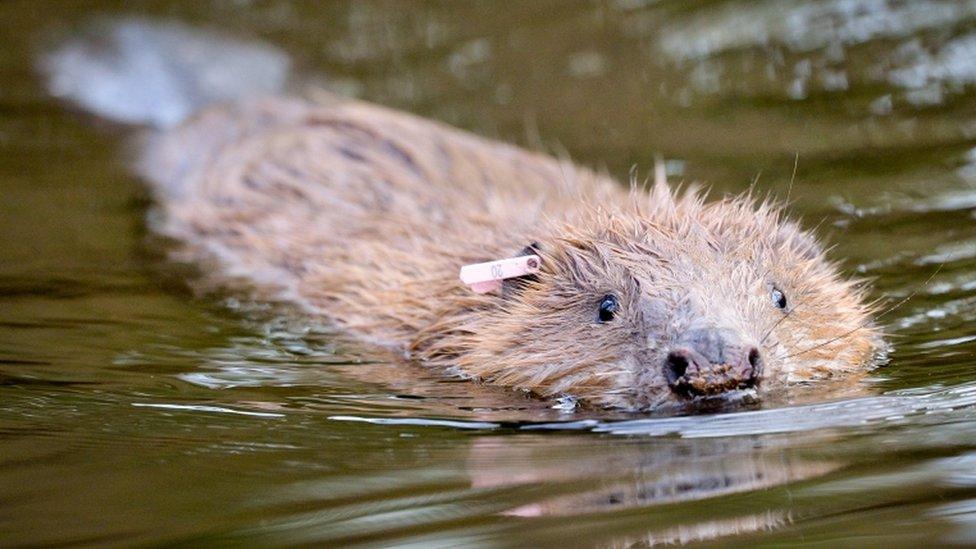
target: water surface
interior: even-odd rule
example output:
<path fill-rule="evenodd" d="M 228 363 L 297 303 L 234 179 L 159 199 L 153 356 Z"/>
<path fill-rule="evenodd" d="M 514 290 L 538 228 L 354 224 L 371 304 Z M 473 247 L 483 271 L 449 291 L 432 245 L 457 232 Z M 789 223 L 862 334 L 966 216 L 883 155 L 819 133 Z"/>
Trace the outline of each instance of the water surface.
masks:
<path fill-rule="evenodd" d="M 0 545 L 183 543 L 405 545 L 631 545 L 706 540 L 746 545 L 976 543 L 976 2 L 850 0 L 681 2 L 676 0 L 532 3 L 203 1 L 9 0 L 0 5 L 0 391 Z M 147 193 L 128 168 L 131 131 L 87 117 L 48 97 L 35 69 L 36 54 L 97 14 L 182 22 L 276 45 L 292 57 L 303 80 L 529 147 L 564 153 L 622 178 L 650 171 L 655 154 L 665 155 L 674 181 L 706 181 L 717 195 L 750 187 L 793 201 L 795 213 L 836 246 L 832 253 L 849 273 L 876 279 L 873 295 L 899 306 L 882 317 L 894 345 L 889 362 L 858 387 L 815 388 L 733 413 L 671 418 L 568 410 L 419 371 L 405 371 L 389 356 L 351 344 L 320 323 L 229 295 L 194 292 L 194 268 L 165 260 L 165 245 L 146 231 Z"/>

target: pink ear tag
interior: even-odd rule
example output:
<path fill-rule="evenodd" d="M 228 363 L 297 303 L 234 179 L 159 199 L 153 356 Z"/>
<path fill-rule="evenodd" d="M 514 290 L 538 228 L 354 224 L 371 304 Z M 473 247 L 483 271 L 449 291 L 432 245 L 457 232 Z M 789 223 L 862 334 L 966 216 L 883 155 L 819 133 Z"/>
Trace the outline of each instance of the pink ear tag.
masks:
<path fill-rule="evenodd" d="M 540 256 L 532 254 L 518 257 L 462 266 L 460 273 L 460 278 L 463 283 L 469 286 L 475 292 L 481 294 L 487 293 L 501 288 L 503 280 L 529 275 L 538 272 L 541 264 Z"/>

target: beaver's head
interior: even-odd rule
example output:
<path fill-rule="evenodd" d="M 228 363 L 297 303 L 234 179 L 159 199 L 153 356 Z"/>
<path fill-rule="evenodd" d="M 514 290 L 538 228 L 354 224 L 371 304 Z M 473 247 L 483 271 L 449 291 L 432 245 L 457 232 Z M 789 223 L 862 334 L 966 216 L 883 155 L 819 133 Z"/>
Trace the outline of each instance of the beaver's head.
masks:
<path fill-rule="evenodd" d="M 647 408 L 733 394 L 742 389 L 756 389 L 760 394 L 783 388 L 785 384 L 833 376 L 862 369 L 881 344 L 858 285 L 841 277 L 812 236 L 781 216 L 780 209 L 743 197 L 706 203 L 694 192 L 677 199 L 663 185 L 625 209 L 588 211 L 539 240 L 538 252 L 543 259 L 543 271 L 529 280 L 509 281 L 488 310 L 469 316 L 462 352 L 455 354 L 455 364 L 464 372 L 495 383 L 524 388 L 546 395 L 573 395 L 597 405 Z"/>

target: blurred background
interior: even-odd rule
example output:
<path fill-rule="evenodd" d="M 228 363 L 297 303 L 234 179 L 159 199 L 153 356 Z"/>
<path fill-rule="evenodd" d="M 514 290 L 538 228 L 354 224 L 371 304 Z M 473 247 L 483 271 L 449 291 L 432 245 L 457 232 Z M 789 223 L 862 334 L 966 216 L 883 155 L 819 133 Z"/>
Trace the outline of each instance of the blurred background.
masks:
<path fill-rule="evenodd" d="M 0 545 L 182 543 L 404 545 L 633 545 L 710 540 L 723 544 L 976 542 L 976 119 L 976 2 L 927 0 L 715 1 L 690 3 L 677 0 L 424 2 L 239 0 L 6 0 L 0 4 L 0 447 Z M 847 273 L 875 278 L 874 296 L 900 306 L 881 318 L 895 344 L 889 362 L 854 392 L 782 400 L 723 416 L 664 418 L 567 411 L 416 372 L 397 386 L 364 383 L 370 372 L 404 368 L 389 357 L 349 344 L 315 321 L 230 296 L 193 292 L 193 267 L 166 261 L 164 244 L 147 232 L 148 194 L 128 168 L 134 131 L 87 116 L 50 96 L 38 71 L 39 54 L 80 33 L 93 18 L 172 23 L 275 46 L 293 60 L 293 92 L 319 87 L 438 119 L 485 136 L 561 154 L 619 177 L 650 173 L 655 154 L 664 154 L 672 181 L 703 181 L 718 195 L 750 187 L 793 201 L 793 213 L 830 242 Z"/>

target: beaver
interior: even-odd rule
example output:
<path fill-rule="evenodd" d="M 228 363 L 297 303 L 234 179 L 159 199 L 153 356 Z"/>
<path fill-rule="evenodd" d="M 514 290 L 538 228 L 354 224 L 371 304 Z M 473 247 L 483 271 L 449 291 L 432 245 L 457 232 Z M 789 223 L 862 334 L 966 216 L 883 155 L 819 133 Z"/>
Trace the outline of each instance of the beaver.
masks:
<path fill-rule="evenodd" d="M 542 397 L 570 396 L 595 406 L 644 409 L 782 389 L 788 385 L 864 371 L 882 345 L 862 283 L 844 278 L 812 234 L 784 216 L 783 207 L 747 194 L 708 201 L 700 190 L 673 191 L 661 177 L 650 186 L 624 185 L 605 174 L 560 159 L 497 142 L 403 112 L 323 93 L 311 96 L 268 94 L 207 105 L 177 126 L 158 131 L 142 148 L 139 171 L 152 184 L 161 214 L 154 228 L 182 243 L 184 257 L 214 265 L 212 276 L 228 287 L 249 286 L 263 296 L 288 300 L 330 321 L 356 338 L 402 352 L 409 360 L 484 383 L 520 389 Z M 537 273 L 507 280 L 494 292 L 474 293 L 457 278 L 463 265 L 528 254 L 542 260 Z"/>
<path fill-rule="evenodd" d="M 771 392 L 782 385 L 856 371 L 868 363 L 878 343 L 861 287 L 840 277 L 812 235 L 782 217 L 781 208 L 743 196 L 706 202 L 699 192 L 674 193 L 660 180 L 645 192 L 571 163 L 484 139 L 418 117 L 358 101 L 263 98 L 208 109 L 180 127 L 157 136 L 146 148 L 142 172 L 157 185 L 163 220 L 159 230 L 187 244 L 191 257 L 215 259 L 228 276 L 240 276 L 325 316 L 350 333 L 369 342 L 402 350 L 410 359 L 488 383 L 523 389 L 542 396 L 569 395 L 600 406 L 644 408 L 755 387 Z M 456 276 L 461 265 L 534 252 L 542 259 L 539 273 L 505 281 L 500 291 L 477 295 Z"/>

